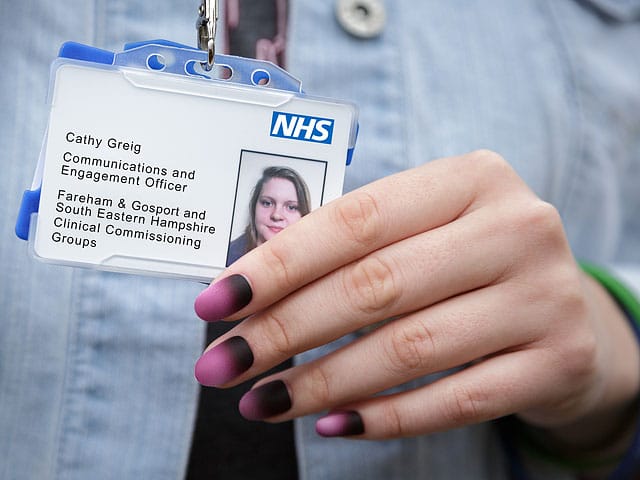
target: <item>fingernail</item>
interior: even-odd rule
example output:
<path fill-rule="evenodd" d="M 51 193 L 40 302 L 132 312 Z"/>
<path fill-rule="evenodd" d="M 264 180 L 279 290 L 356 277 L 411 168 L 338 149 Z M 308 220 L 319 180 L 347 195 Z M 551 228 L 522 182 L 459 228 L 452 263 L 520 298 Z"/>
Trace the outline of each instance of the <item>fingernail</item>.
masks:
<path fill-rule="evenodd" d="M 248 281 L 244 276 L 235 274 L 225 278 L 209 287 L 205 290 L 196 298 L 194 307 L 198 316 L 204 320 L 211 321 L 220 320 L 238 311 L 250 303 L 252 296 L 252 291 Z"/>
<path fill-rule="evenodd" d="M 325 437 L 346 436 L 358 435 L 364 433 L 364 425 L 360 414 L 354 411 L 338 411 L 330 413 L 316 422 L 316 432 L 320 435 Z"/>
<path fill-rule="evenodd" d="M 195 368 L 195 376 L 199 383 L 206 386 L 214 386 L 223 384 L 230 381 L 249 369 L 253 363 L 254 359 L 253 353 L 245 339 L 239 336 L 234 336 L 217 345 L 204 353 L 196 363 Z"/>
<path fill-rule="evenodd" d="M 274 416 L 285 412 L 290 409 L 292 405 L 288 390 L 284 382 L 280 380 L 275 380 L 247 392 L 241 399 L 239 405 L 239 409 L 242 416 L 249 420 L 260 420 Z"/>

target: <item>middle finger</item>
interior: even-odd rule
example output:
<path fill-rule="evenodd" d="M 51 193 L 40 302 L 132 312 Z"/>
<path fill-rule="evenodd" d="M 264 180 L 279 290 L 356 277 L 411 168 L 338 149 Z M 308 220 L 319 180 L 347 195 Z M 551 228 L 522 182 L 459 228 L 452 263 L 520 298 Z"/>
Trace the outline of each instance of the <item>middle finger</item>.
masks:
<path fill-rule="evenodd" d="M 196 377 L 202 384 L 211 386 L 234 385 L 265 371 L 296 354 L 329 342 L 351 332 L 388 318 L 419 310 L 447 298 L 494 283 L 504 272 L 505 266 L 499 261 L 487 262 L 499 246 L 505 257 L 513 259 L 517 253 L 506 251 L 505 243 L 489 220 L 481 218 L 483 211 L 478 211 L 458 221 L 391 245 L 330 274 L 303 288 L 277 303 L 270 308 L 249 318 L 211 344 L 196 365 Z"/>

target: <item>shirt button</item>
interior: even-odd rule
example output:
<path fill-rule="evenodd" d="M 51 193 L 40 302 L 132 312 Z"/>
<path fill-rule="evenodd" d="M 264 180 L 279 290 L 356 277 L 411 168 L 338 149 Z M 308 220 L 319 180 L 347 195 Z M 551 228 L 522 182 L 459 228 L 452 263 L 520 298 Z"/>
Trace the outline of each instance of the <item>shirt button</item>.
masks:
<path fill-rule="evenodd" d="M 337 0 L 336 9 L 336 16 L 339 23 L 344 30 L 353 35 L 359 38 L 372 38 L 377 36 L 383 31 L 386 21 L 386 12 L 382 0 Z"/>

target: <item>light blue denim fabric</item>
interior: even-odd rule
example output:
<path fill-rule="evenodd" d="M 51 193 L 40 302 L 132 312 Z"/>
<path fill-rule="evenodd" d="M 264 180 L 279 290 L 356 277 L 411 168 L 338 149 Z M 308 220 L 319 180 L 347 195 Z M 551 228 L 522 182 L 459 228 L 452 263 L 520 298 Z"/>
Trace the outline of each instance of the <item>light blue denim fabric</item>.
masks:
<path fill-rule="evenodd" d="M 195 283 L 165 280 L 46 265 L 31 259 L 25 242 L 17 241 L 12 227 L 22 190 L 30 185 L 47 118 L 45 106 L 50 64 L 62 42 L 72 40 L 120 50 L 124 41 L 165 37 L 193 44 L 196 5 L 182 2 L 106 0 L 63 0 L 56 2 L 30 0 L 0 2 L 0 113 L 0 214 L 0 266 L 0 478 L 4 480 L 75 479 L 181 479 L 189 452 L 198 388 L 191 371 L 204 342 L 204 325 L 193 312 L 193 300 L 203 286 Z"/>
<path fill-rule="evenodd" d="M 360 134 L 353 164 L 348 170 L 346 188 L 351 189 L 380 177 L 443 156 L 485 147 L 501 153 L 540 196 L 558 206 L 576 257 L 613 267 L 640 292 L 640 46 L 640 0 L 508 0 L 432 1 L 386 0 L 388 19 L 381 38 L 360 41 L 343 32 L 334 18 L 334 1 L 291 0 L 289 70 L 302 79 L 307 92 L 351 100 L 360 106 Z M 0 3 L 0 166 L 0 266 L 0 479 L 181 479 L 187 461 L 198 390 L 191 371 L 202 347 L 205 326 L 194 315 L 191 302 L 203 286 L 197 284 L 44 265 L 30 258 L 26 244 L 14 238 L 13 226 L 22 190 L 29 186 L 46 123 L 45 104 L 49 64 L 63 40 L 74 40 L 116 50 L 125 42 L 161 37 L 194 45 L 196 2 L 124 0 L 25 0 Z M 295 424 L 302 479 L 505 479 L 504 458 L 492 429 L 487 424 L 428 436 L 384 442 L 358 442 L 320 438 L 313 432 L 314 416 Z M 306 361 L 337 345 L 302 354 L 297 361 Z M 539 469 L 536 477 L 554 479 L 569 477 Z"/>

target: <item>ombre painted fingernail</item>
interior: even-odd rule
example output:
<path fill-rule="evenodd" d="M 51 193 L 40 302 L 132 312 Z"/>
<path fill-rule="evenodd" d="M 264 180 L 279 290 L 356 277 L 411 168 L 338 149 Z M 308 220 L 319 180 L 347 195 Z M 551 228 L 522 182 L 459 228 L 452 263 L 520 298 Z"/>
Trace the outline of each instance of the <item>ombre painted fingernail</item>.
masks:
<path fill-rule="evenodd" d="M 292 405 L 288 390 L 284 382 L 280 380 L 276 380 L 260 386 L 247 392 L 241 399 L 239 405 L 239 409 L 242 416 L 249 420 L 262 420 L 288 411 Z"/>
<path fill-rule="evenodd" d="M 194 307 L 198 316 L 204 320 L 209 321 L 221 320 L 226 317 L 238 311 L 250 303 L 252 296 L 252 291 L 248 281 L 244 276 L 235 274 L 225 278 L 209 287 L 205 290 L 196 298 Z"/>
<path fill-rule="evenodd" d="M 346 436 L 358 435 L 364 433 L 364 424 L 359 413 L 352 411 L 336 411 L 330 413 L 324 417 L 320 418 L 316 423 L 316 432 L 320 435 L 325 437 Z"/>
<path fill-rule="evenodd" d="M 206 386 L 212 386 L 221 385 L 230 381 L 246 371 L 252 366 L 254 359 L 253 353 L 245 339 L 239 336 L 234 336 L 217 345 L 204 353 L 196 363 L 195 368 L 195 376 L 199 383 Z"/>

